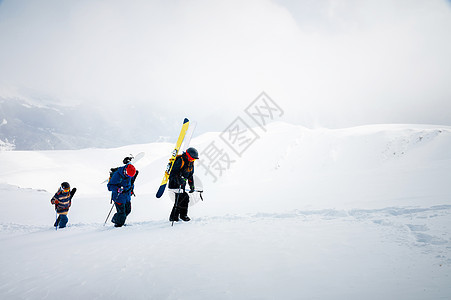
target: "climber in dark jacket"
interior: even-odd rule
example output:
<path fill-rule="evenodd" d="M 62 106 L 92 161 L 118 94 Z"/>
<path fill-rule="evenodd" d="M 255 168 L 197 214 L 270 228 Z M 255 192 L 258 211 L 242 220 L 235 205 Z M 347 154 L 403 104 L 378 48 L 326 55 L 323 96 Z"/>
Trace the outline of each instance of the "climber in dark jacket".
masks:
<path fill-rule="evenodd" d="M 194 162 L 198 157 L 198 151 L 194 148 L 190 147 L 181 155 L 177 156 L 172 168 L 169 178 L 169 183 L 168 187 L 175 192 L 175 202 L 169 218 L 170 221 L 179 221 L 179 218 L 185 221 L 190 221 L 190 219 L 187 215 L 188 212 L 189 196 L 185 191 L 186 185 L 187 182 L 191 192 L 194 192 L 194 181 L 193 177 L 194 171 Z"/>
<path fill-rule="evenodd" d="M 132 180 L 136 175 L 136 171 L 135 167 L 131 163 L 126 165 L 118 168 L 114 173 L 109 181 L 107 186 L 108 190 L 112 192 L 111 199 L 114 203 L 117 211 L 113 217 L 111 222 L 115 223 L 115 227 L 120 227 L 124 225 L 127 217 L 131 211 L 131 196 L 133 192 L 134 184 L 133 185 L 134 180 Z"/>

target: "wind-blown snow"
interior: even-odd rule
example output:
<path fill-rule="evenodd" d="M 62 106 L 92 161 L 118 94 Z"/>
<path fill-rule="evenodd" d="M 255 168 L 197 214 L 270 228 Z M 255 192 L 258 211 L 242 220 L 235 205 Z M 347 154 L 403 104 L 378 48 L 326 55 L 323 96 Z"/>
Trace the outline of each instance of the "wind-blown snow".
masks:
<path fill-rule="evenodd" d="M 170 224 L 167 220 L 172 204 L 167 193 L 161 200 L 154 196 L 173 145 L 166 143 L 135 145 L 114 149 L 90 149 L 71 151 L 0 152 L 0 235 L 1 245 L 0 298 L 5 299 L 55 299 L 63 297 L 70 299 L 446 299 L 451 297 L 451 189 L 449 182 L 451 171 L 451 128 L 442 126 L 410 125 L 374 125 L 336 130 L 320 129 L 313 130 L 283 123 L 269 124 L 266 132 L 259 132 L 260 138 L 215 182 L 198 164 L 196 173 L 204 185 L 204 200 L 190 207 L 191 222 Z M 144 151 L 147 155 L 135 165 L 140 171 L 126 228 L 114 228 L 111 223 L 103 224 L 111 206 L 106 186 L 100 183 L 107 178 L 109 168 L 120 164 L 125 155 Z M 56 215 L 49 200 L 62 181 L 68 181 L 78 190 L 69 213 L 69 227 L 56 231 L 52 226 Z M 210 133 L 193 139 L 191 144 L 201 152 L 217 135 Z"/>

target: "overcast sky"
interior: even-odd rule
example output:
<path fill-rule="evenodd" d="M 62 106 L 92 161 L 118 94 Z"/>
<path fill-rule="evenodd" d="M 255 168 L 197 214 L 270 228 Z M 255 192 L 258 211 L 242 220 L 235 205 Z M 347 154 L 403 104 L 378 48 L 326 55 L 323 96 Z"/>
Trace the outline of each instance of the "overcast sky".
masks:
<path fill-rule="evenodd" d="M 231 122 L 264 90 L 285 112 L 282 120 L 310 127 L 342 127 L 373 123 L 425 123 L 451 125 L 451 3 L 444 0 L 361 0 L 230 0 L 226 1 L 194 0 L 190 1 L 110 0 L 20 0 L 0 0 L 0 94 L 28 93 L 50 97 L 69 103 L 85 102 L 108 106 L 150 103 L 163 114 L 189 116 L 201 120 L 210 120 L 215 131 Z M 169 107 L 176 107 L 176 111 L 169 112 Z"/>

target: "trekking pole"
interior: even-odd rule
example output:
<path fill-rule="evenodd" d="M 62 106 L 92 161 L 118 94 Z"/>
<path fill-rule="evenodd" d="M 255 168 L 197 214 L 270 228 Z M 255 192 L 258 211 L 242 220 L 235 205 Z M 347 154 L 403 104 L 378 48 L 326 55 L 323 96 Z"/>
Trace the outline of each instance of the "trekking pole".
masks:
<path fill-rule="evenodd" d="M 56 224 L 55 228 L 56 232 L 59 224 L 57 223 L 59 223 L 58 218 L 58 214 L 56 210 L 56 209 L 55 207 L 56 219 L 55 224 Z"/>
<path fill-rule="evenodd" d="M 115 204 L 115 203 L 119 197 L 120 193 L 119 192 L 114 201 L 111 199 L 111 203 L 113 203 L 108 215 L 103 226 L 105 226 L 110 215 Z"/>
<path fill-rule="evenodd" d="M 110 215 L 114 206 L 114 201 L 113 204 L 111 208 L 107 217 L 103 226 L 105 226 Z"/>

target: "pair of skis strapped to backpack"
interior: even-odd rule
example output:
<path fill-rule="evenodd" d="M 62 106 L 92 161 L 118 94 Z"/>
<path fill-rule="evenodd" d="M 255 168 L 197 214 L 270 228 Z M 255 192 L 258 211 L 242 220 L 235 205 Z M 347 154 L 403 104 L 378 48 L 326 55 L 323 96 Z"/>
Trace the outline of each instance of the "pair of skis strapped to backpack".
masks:
<path fill-rule="evenodd" d="M 182 128 L 175 146 L 165 172 L 161 183 L 156 195 L 157 198 L 160 198 L 163 194 L 167 185 L 173 166 L 175 161 L 185 139 L 184 148 L 188 147 L 190 140 L 195 128 L 195 124 L 191 124 L 190 128 L 190 122 L 186 117 L 183 122 Z M 189 127 L 190 131 L 188 132 Z"/>

